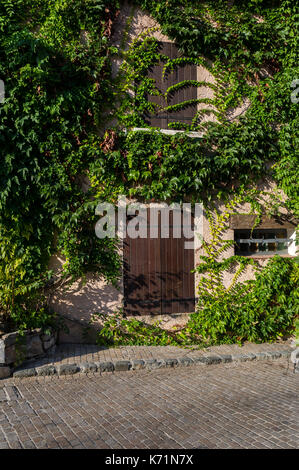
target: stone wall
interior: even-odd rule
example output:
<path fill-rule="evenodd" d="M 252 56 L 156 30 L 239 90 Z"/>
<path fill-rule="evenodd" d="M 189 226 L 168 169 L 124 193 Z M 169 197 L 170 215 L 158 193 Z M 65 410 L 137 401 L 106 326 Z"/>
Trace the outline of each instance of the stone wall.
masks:
<path fill-rule="evenodd" d="M 50 334 L 46 334 L 40 329 L 35 329 L 31 331 L 25 331 L 25 334 L 21 336 L 18 332 L 14 332 L 3 335 L 0 339 L 0 379 L 10 376 L 12 371 L 15 366 L 26 360 L 41 357 L 50 352 L 55 346 L 57 337 L 55 332 L 52 331 Z"/>

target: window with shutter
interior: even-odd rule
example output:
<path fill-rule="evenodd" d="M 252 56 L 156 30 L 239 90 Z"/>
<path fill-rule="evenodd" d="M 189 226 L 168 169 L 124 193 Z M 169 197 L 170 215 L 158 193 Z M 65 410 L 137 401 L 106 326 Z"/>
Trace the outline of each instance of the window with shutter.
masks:
<path fill-rule="evenodd" d="M 287 229 L 261 229 L 252 231 L 248 230 L 234 230 L 234 236 L 236 244 L 235 252 L 237 255 L 250 256 L 258 255 L 259 256 L 275 254 L 288 254 L 288 245 L 293 241 L 287 237 Z"/>
<path fill-rule="evenodd" d="M 157 112 L 145 115 L 144 117 L 147 124 L 153 127 L 157 127 L 163 129 L 169 129 L 169 124 L 177 122 L 183 124 L 190 125 L 197 112 L 196 102 L 181 109 L 176 111 L 172 110 L 166 111 L 165 108 L 187 101 L 197 99 L 197 87 L 188 85 L 174 92 L 166 98 L 166 93 L 169 87 L 187 80 L 197 80 L 197 69 L 196 65 L 190 64 L 185 64 L 175 67 L 173 71 L 168 71 L 163 78 L 163 69 L 165 65 L 162 61 L 150 69 L 148 76 L 154 79 L 157 87 L 162 96 L 156 96 L 148 95 L 148 100 L 153 103 L 158 104 L 160 109 L 157 109 Z M 169 42 L 159 42 L 159 52 L 170 59 L 175 59 L 181 56 L 176 45 Z"/>
<path fill-rule="evenodd" d="M 127 315 L 144 315 L 181 313 L 194 312 L 195 306 L 195 301 L 194 268 L 194 250 L 185 248 L 185 242 L 194 241 L 183 236 L 177 239 L 174 233 L 173 213 L 169 213 L 169 237 L 164 239 L 161 235 L 162 222 L 160 213 L 158 217 L 158 238 L 152 238 L 150 234 L 150 214 L 149 209 L 147 218 L 148 224 L 147 238 L 138 238 L 132 239 L 128 235 L 124 241 L 124 308 Z"/>
<path fill-rule="evenodd" d="M 280 217 L 272 218 L 262 215 L 257 228 L 253 230 L 251 228 L 256 224 L 257 215 L 251 214 L 235 214 L 230 217 L 230 228 L 234 230 L 235 252 L 236 255 L 261 257 L 264 256 L 283 255 L 296 256 L 297 252 L 296 235 L 296 227 L 298 224 L 298 220 Z"/>

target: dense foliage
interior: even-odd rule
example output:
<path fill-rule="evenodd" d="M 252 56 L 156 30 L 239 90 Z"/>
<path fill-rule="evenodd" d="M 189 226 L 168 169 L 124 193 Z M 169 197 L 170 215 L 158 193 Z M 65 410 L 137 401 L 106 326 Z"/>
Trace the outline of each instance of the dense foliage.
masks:
<path fill-rule="evenodd" d="M 10 313 L 32 293 L 35 298 L 35 292 L 49 279 L 48 266 L 50 254 L 59 249 L 68 262 L 64 265 L 64 274 L 75 277 L 82 274 L 87 270 L 98 270 L 110 280 L 115 280 L 119 266 L 117 254 L 113 254 L 114 241 L 100 240 L 94 236 L 95 208 L 96 202 L 91 200 L 89 193 L 82 190 L 81 182 L 94 156 L 82 151 L 80 140 L 96 133 L 97 123 L 105 106 L 109 106 L 109 88 L 110 70 L 106 63 L 108 49 L 105 28 L 111 14 L 107 6 L 109 2 L 81 2 L 5 1 L 0 4 L 0 74 L 5 83 L 6 100 L 0 107 L 0 129 L 1 151 L 0 182 L 0 225 L 1 245 L 0 268 L 0 302 L 4 313 Z M 90 30 L 90 41 L 85 47 L 79 42 L 82 29 Z"/>
<path fill-rule="evenodd" d="M 161 58 L 157 52 L 157 42 L 145 34 L 126 51 L 112 46 L 111 35 L 122 1 L 111 0 L 2 0 L 0 6 L 0 77 L 5 83 L 5 103 L 0 105 L 0 237 L 0 309 L 8 316 L 21 307 L 27 311 L 24 302 L 52 279 L 48 267 L 50 255 L 59 250 L 66 260 L 62 275 L 75 278 L 90 270 L 100 273 L 113 283 L 117 280 L 120 264 L 113 239 L 101 240 L 94 237 L 95 207 L 99 199 L 114 200 L 119 193 L 136 194 L 147 199 L 182 199 L 196 193 L 196 198 L 208 199 L 246 184 L 270 171 L 288 197 L 288 207 L 298 215 L 298 104 L 291 102 L 292 82 L 299 76 L 297 43 L 298 13 L 295 0 L 239 1 L 135 0 L 134 4 L 149 12 L 160 24 L 163 32 L 178 43 L 186 60 L 206 64 L 216 81 L 214 105 L 219 123 L 207 125 L 202 122 L 203 115 L 212 111 L 202 111 L 190 127 L 194 130 L 205 130 L 204 140 L 194 141 L 185 136 L 166 137 L 154 134 L 123 133 L 123 127 L 144 126 L 143 113 L 151 110 L 146 95 L 156 93 L 154 84 L 146 78 L 146 69 Z M 245 98 L 252 103 L 247 112 L 237 121 L 231 122 L 229 110 L 242 103 Z M 112 73 L 112 60 L 121 57 L 125 61 L 116 77 Z M 140 86 L 136 98 L 131 98 L 132 77 Z M 165 58 L 165 66 L 174 67 L 180 64 L 168 63 Z M 91 187 L 84 186 L 87 176 L 91 182 Z M 100 130 L 111 128 L 104 136 Z"/>
<path fill-rule="evenodd" d="M 299 314 L 298 290 L 299 274 L 299 265 L 293 261 L 276 256 L 269 261 L 266 267 L 256 274 L 256 280 L 235 284 L 234 288 L 227 290 L 220 295 L 213 293 L 202 292 L 196 314 L 191 314 L 191 319 L 188 325 L 189 331 L 196 331 L 199 337 L 208 338 L 210 342 L 215 344 L 242 342 L 247 340 L 254 342 L 269 342 L 288 335 L 294 331 L 294 317 Z"/>

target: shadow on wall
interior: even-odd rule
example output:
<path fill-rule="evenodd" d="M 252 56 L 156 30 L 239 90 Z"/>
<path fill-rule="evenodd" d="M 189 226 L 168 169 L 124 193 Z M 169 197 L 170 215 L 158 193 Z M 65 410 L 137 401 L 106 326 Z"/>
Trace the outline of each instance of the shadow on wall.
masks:
<path fill-rule="evenodd" d="M 97 321 L 93 323 L 88 335 L 84 337 L 84 333 L 91 319 L 93 314 L 98 313 L 111 314 L 121 307 L 123 297 L 121 283 L 118 289 L 108 284 L 102 279 L 92 274 L 88 274 L 84 282 L 80 280 L 67 287 L 61 287 L 52 294 L 49 301 L 49 305 L 52 310 L 63 317 L 65 323 L 69 330 L 68 334 L 61 331 L 59 337 L 59 342 L 66 343 L 80 343 L 82 342 L 95 343 L 95 332 L 100 328 L 101 322 Z"/>

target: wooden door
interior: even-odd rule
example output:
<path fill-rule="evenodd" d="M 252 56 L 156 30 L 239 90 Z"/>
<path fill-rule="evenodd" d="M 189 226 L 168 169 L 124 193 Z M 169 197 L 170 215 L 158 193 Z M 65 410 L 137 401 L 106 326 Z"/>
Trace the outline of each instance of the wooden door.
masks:
<path fill-rule="evenodd" d="M 148 237 L 132 239 L 128 237 L 124 240 L 124 283 L 125 313 L 132 315 L 148 315 L 193 312 L 195 307 L 194 274 L 190 272 L 194 267 L 194 249 L 185 249 L 185 237 L 175 238 L 172 212 L 170 212 L 169 238 L 161 238 L 161 213 L 158 218 L 158 238 L 151 238 L 149 228 L 149 211 L 148 214 Z"/>

